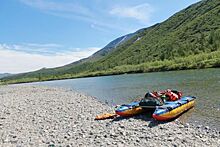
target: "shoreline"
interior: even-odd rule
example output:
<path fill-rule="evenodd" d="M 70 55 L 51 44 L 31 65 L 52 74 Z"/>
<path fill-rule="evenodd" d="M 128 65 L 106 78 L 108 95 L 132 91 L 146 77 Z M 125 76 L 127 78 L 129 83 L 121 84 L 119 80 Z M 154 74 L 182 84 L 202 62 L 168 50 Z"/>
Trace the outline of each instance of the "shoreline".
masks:
<path fill-rule="evenodd" d="M 69 89 L 38 86 L 8 85 L 10 86 L 0 86 L 0 112 L 0 146 L 122 146 L 193 146 L 214 146 L 218 147 L 220 143 L 220 131 L 216 129 L 211 129 L 210 127 L 191 124 L 187 123 L 183 124 L 177 120 L 170 122 L 158 122 L 144 115 L 128 118 L 119 118 L 99 121 L 95 121 L 94 119 L 96 115 L 108 112 L 113 112 L 113 109 L 109 106 L 97 100 L 96 98 L 79 93 Z"/>
<path fill-rule="evenodd" d="M 102 72 L 97 74 L 98 73 L 93 73 L 78 75 L 73 75 L 69 77 L 69 74 L 67 77 L 64 73 L 64 77 L 54 78 L 47 78 L 41 79 L 41 80 L 35 77 L 25 79 L 25 78 L 21 80 L 20 79 L 16 80 L 8 80 L 6 79 L 11 77 L 10 76 L 6 77 L 0 78 L 0 86 L 10 85 L 15 84 L 23 84 L 27 83 L 44 82 L 52 81 L 65 80 L 75 79 L 86 78 L 101 77 L 112 76 L 118 75 L 131 74 L 136 74 L 151 73 L 164 72 L 181 71 L 202 70 L 200 69 L 217 69 L 220 67 L 207 67 L 205 68 L 188 68 L 178 69 L 162 70 L 144 71 L 139 70 L 135 71 L 121 72 L 114 71 L 116 72 L 105 73 L 103 74 Z M 20 74 L 22 74 L 21 72 Z"/>

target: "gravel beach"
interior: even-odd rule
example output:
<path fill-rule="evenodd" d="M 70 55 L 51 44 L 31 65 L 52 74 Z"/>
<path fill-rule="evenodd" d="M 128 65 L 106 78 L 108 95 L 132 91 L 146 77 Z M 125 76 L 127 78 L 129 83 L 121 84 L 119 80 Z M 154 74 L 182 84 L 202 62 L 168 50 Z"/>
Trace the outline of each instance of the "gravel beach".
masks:
<path fill-rule="evenodd" d="M 185 146 L 189 146 L 208 147 L 206 146 L 220 147 L 220 130 L 214 130 L 207 126 L 199 126 L 188 124 L 183 124 L 176 120 L 171 122 L 161 123 L 154 120 L 146 115 L 142 115 L 130 118 L 119 118 L 98 121 L 94 120 L 95 116 L 107 112 L 113 112 L 114 109 L 92 97 L 84 95 L 68 89 L 53 88 L 38 86 L 30 86 L 12 85 L 10 86 L 0 86 L 0 147 L 24 147 L 31 146 L 36 147 L 40 146 L 45 147 L 49 146 L 54 147 L 60 146 L 64 147 L 89 146 L 116 146 L 121 147 L 126 146 L 147 146 L 151 147 L 168 146 L 174 146 L 178 147 Z"/>

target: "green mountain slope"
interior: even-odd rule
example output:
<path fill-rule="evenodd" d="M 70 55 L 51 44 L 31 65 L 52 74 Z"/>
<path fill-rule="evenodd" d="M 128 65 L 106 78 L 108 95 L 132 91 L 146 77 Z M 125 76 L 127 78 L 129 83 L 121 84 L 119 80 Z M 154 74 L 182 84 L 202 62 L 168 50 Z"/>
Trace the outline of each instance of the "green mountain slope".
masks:
<path fill-rule="evenodd" d="M 171 60 L 175 58 L 180 57 L 207 52 L 215 51 L 219 49 L 219 40 L 220 18 L 220 1 L 216 0 L 209 0 L 198 3 L 187 8 L 176 14 L 164 22 L 148 29 L 144 32 L 144 35 L 140 34 L 133 38 L 126 44 L 120 47 L 113 53 L 98 63 L 110 65 L 112 67 L 119 65 L 130 64 L 138 64 L 146 62 L 161 60 L 165 60 L 166 59 Z M 143 36 L 141 39 L 133 43 L 137 38 Z M 213 38 L 216 42 L 212 42 Z"/>
<path fill-rule="evenodd" d="M 102 55 L 95 58 L 89 57 L 89 61 L 88 59 L 62 67 L 51 69 L 44 69 L 34 72 L 22 74 L 3 79 L 0 81 L 11 83 L 19 82 L 36 81 L 70 78 L 90 76 L 94 76 L 125 73 L 140 72 L 174 70 L 195 68 L 220 67 L 220 0 L 205 0 L 198 3 L 194 4 L 170 17 L 170 18 L 163 22 L 137 32 L 122 43 L 117 45 Z"/>

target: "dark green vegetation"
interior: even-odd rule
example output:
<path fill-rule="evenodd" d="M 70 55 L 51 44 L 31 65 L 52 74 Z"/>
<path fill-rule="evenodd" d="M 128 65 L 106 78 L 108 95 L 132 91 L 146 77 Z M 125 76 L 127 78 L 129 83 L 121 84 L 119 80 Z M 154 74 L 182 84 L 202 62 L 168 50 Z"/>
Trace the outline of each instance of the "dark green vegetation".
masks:
<path fill-rule="evenodd" d="M 164 22 L 155 25 L 148 28 L 142 29 L 132 34 L 118 38 L 90 57 L 65 66 L 51 69 L 42 69 L 38 71 L 26 73 L 8 77 L 1 80 L 2 83 L 16 83 L 38 81 L 84 77 L 127 73 L 146 72 L 176 70 L 215 67 L 220 67 L 220 0 L 206 0 L 192 5 L 185 9 L 177 13 Z"/>

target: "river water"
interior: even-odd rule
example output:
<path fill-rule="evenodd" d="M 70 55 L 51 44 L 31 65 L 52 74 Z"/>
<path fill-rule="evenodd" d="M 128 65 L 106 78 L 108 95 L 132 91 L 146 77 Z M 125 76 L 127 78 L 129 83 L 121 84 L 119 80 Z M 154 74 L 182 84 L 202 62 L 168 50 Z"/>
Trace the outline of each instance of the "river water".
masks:
<path fill-rule="evenodd" d="M 99 100 L 107 103 L 110 105 L 122 104 L 131 102 L 135 98 L 143 97 L 146 92 L 151 91 L 155 91 L 167 89 L 176 89 L 182 91 L 185 96 L 189 95 L 197 97 L 196 104 L 195 108 L 186 113 L 183 117 L 183 121 L 196 123 L 202 125 L 208 125 L 217 129 L 220 130 L 220 68 L 212 69 L 188 70 L 180 71 L 158 72 L 153 73 L 133 74 L 129 74 L 97 77 L 62 80 L 43 82 L 32 83 L 30 84 L 69 88 L 95 97 Z"/>

